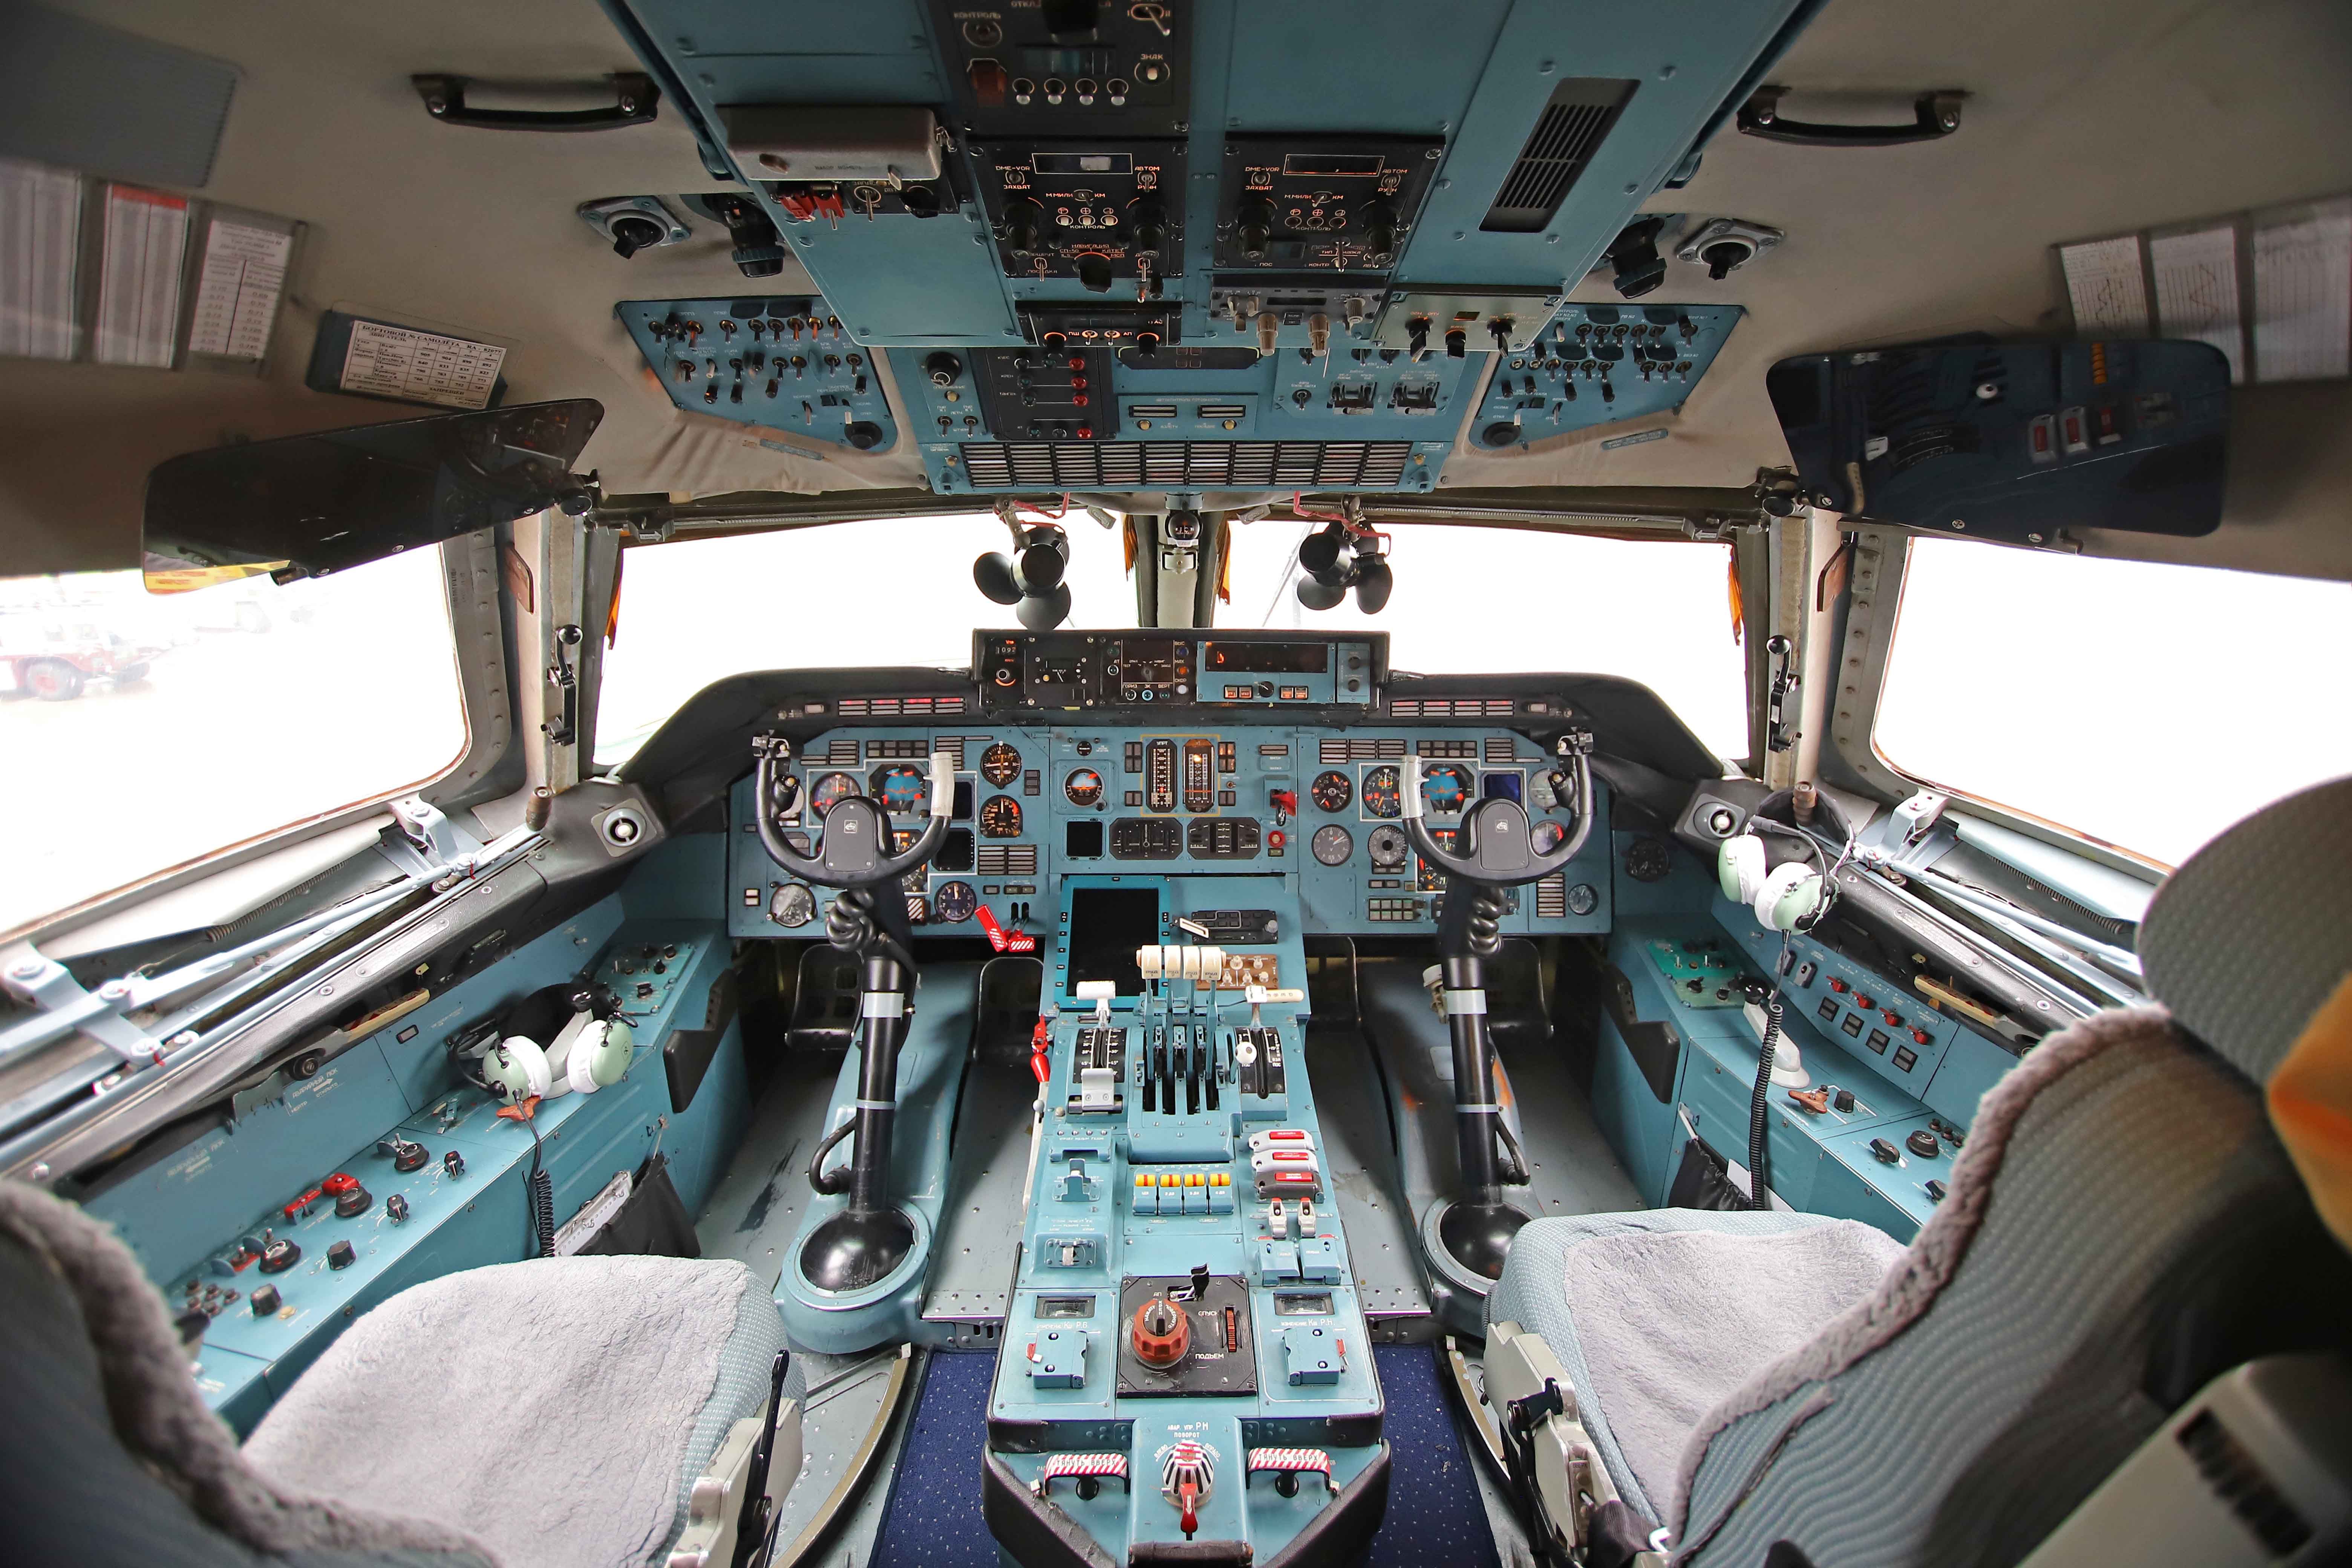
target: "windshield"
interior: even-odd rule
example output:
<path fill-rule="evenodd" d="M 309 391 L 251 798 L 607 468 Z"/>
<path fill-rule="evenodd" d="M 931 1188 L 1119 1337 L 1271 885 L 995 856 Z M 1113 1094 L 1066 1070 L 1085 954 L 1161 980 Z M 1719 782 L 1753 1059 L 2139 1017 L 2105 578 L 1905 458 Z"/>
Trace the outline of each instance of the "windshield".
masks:
<path fill-rule="evenodd" d="M 1885 761 L 1909 776 L 2042 818 L 2169 866 L 2233 822 L 2285 794 L 2352 771 L 2352 726 L 2347 726 L 2347 670 L 2352 670 L 2352 584 L 2189 566 L 2088 558 L 1930 538 L 1912 540 L 1874 738 Z"/>
<path fill-rule="evenodd" d="M 1297 546 L 1315 524 L 1271 518 L 1233 531 L 1229 603 L 1218 605 L 1218 625 L 1390 631 L 1395 668 L 1427 673 L 1554 671 L 1622 675 L 1649 686 L 1718 754 L 1735 758 L 1748 751 L 1744 666 L 1727 607 L 1728 545 L 1619 541 L 1534 531 L 1420 525 L 1394 530 L 1395 593 L 1381 615 L 1365 617 L 1350 600 L 1328 613 L 1307 612 L 1294 594 Z M 970 666 L 973 630 L 1014 625 L 1013 611 L 983 598 L 971 579 L 975 556 L 1007 547 L 1006 529 L 992 513 L 853 522 L 628 549 L 614 644 L 604 657 L 594 760 L 610 767 L 628 758 L 688 698 L 717 679 L 740 671 L 824 667 Z M 1126 574 L 1121 538 L 1073 510 L 1068 520 L 1073 627 L 1117 627 L 1136 625 L 1134 585 Z"/>
<path fill-rule="evenodd" d="M 468 736 L 438 551 L 426 550 L 279 588 L 264 577 L 180 595 L 148 595 L 139 571 L 0 580 L 0 815 L 22 827 L 0 879 L 0 931 L 242 842 L 354 805 L 400 795 L 446 772 L 464 754 Z"/>

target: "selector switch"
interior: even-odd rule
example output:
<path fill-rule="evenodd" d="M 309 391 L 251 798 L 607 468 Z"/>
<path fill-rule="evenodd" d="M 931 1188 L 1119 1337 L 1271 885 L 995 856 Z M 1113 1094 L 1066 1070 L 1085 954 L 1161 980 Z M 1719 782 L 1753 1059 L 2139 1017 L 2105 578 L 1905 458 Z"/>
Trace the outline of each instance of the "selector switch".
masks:
<path fill-rule="evenodd" d="M 282 1304 L 282 1296 L 275 1285 L 266 1283 L 257 1287 L 250 1295 L 249 1301 L 253 1314 L 257 1317 L 268 1317 L 278 1311 Z"/>
<path fill-rule="evenodd" d="M 1188 1313 L 1163 1296 L 1155 1296 L 1138 1310 L 1130 1323 L 1131 1343 L 1137 1358 L 1146 1365 L 1160 1370 L 1171 1369 L 1183 1360 L 1191 1349 L 1191 1321 Z"/>
<path fill-rule="evenodd" d="M 347 1239 L 338 1239 L 331 1244 L 325 1256 L 330 1269 L 336 1270 L 345 1269 L 357 1260 L 352 1243 Z"/>
<path fill-rule="evenodd" d="M 1908 1134 L 1906 1142 L 1911 1152 L 1923 1158 L 1936 1158 L 1943 1152 L 1935 1131 L 1920 1128 Z"/>

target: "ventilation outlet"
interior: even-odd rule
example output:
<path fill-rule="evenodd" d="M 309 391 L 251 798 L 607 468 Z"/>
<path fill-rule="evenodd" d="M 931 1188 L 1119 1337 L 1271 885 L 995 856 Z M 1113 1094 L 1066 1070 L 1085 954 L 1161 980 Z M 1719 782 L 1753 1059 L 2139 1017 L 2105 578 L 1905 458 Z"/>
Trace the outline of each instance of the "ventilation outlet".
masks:
<path fill-rule="evenodd" d="M 2177 1439 L 2216 1499 L 2225 1505 L 2275 1560 L 2291 1557 L 2311 1540 L 2313 1528 L 2263 1469 L 2259 1461 L 2228 1430 L 2210 1409 L 2200 1413 L 2178 1431 Z"/>
<path fill-rule="evenodd" d="M 1638 84 L 1633 80 L 1608 79 L 1572 79 L 1562 81 L 1552 92 L 1523 149 L 1500 186 L 1480 226 L 1484 232 L 1538 232 L 1550 222 L 1616 121 Z"/>

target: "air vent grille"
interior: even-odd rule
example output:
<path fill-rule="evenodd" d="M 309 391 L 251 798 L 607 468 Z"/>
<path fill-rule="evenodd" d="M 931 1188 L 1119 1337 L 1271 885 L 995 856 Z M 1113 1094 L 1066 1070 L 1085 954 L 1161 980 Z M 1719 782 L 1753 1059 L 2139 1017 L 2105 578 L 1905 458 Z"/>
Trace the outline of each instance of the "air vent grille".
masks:
<path fill-rule="evenodd" d="M 977 871 L 982 877 L 1001 876 L 1034 876 L 1037 868 L 1037 848 L 1031 845 L 983 845 L 978 848 Z"/>
<path fill-rule="evenodd" d="M 1514 716 L 1517 710 L 1516 700 L 1507 697 L 1488 698 L 1433 698 L 1392 699 L 1390 705 L 1391 716 L 1398 718 L 1453 718 L 1456 719 L 1507 718 Z"/>
<path fill-rule="evenodd" d="M 1406 743 L 1401 737 L 1349 737 L 1321 740 L 1318 743 L 1318 764 L 1334 765 L 1353 761 L 1398 760 L 1406 755 Z"/>
<path fill-rule="evenodd" d="M 1561 874 L 1544 878 L 1537 881 L 1535 892 L 1535 915 L 1540 919 L 1565 919 L 1568 913 L 1565 877 Z"/>
<path fill-rule="evenodd" d="M 1610 79 L 1569 79 L 1556 87 L 1515 163 L 1506 176 L 1480 226 L 1483 232 L 1538 232 L 1549 223 L 1613 125 L 1637 84 L 1633 81 Z"/>
<path fill-rule="evenodd" d="M 965 476 L 974 489 L 1058 489 L 1131 486 L 1395 489 L 1401 486 L 1413 452 L 1410 442 L 1184 442 L 963 443 L 961 449 Z"/>
<path fill-rule="evenodd" d="M 960 713 L 966 710 L 966 699 L 959 694 L 931 696 L 877 697 L 848 697 L 836 700 L 836 712 L 843 717 L 919 716 Z"/>
<path fill-rule="evenodd" d="M 1484 762 L 1492 764 L 1510 763 L 1517 760 L 1515 738 L 1508 736 L 1488 736 L 1484 744 Z"/>
<path fill-rule="evenodd" d="M 855 766 L 860 762 L 860 742 L 855 738 L 843 739 L 837 738 L 828 742 L 821 758 L 812 756 L 811 760 L 836 765 Z M 848 710 L 845 702 L 839 706 L 840 712 L 846 713 Z"/>

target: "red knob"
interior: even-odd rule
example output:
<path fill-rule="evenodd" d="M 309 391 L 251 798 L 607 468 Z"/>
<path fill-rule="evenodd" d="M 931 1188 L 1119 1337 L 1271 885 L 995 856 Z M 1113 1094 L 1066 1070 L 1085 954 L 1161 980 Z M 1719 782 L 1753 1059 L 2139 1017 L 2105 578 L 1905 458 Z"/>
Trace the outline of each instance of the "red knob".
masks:
<path fill-rule="evenodd" d="M 1086 367 L 1086 362 L 1082 356 L 1073 353 L 1067 360 L 1067 368 L 1074 373 L 1082 372 Z"/>
<path fill-rule="evenodd" d="M 1912 1037 L 1916 1043 L 1922 1045 L 1931 1044 L 1931 1035 L 1924 1029 L 1915 1028 L 1912 1032 Z"/>
<path fill-rule="evenodd" d="M 1871 1010 L 1874 1007 L 1874 1004 L 1871 998 L 1857 993 L 1854 999 L 1857 1005 L 1864 1010 Z"/>
<path fill-rule="evenodd" d="M 1076 406 L 1084 407 L 1088 405 L 1088 395 L 1082 390 L 1077 390 L 1073 392 L 1071 402 Z"/>
<path fill-rule="evenodd" d="M 1903 1021 L 1898 1014 L 1891 1010 L 1886 1010 L 1883 1015 L 1885 1022 L 1891 1026 L 1900 1026 Z"/>
<path fill-rule="evenodd" d="M 1094 432 L 1090 425 L 1080 424 L 1076 430 L 1076 437 L 1080 439 L 1092 439 Z"/>
<path fill-rule="evenodd" d="M 1086 390 L 1088 384 L 1087 378 L 1082 375 L 1073 375 L 1071 382 L 1071 387 L 1074 392 L 1082 392 Z"/>
<path fill-rule="evenodd" d="M 1848 988 L 1846 983 L 1841 979 L 1833 978 L 1828 983 L 1832 992 L 1843 994 Z"/>

